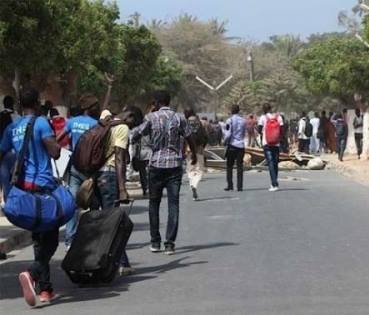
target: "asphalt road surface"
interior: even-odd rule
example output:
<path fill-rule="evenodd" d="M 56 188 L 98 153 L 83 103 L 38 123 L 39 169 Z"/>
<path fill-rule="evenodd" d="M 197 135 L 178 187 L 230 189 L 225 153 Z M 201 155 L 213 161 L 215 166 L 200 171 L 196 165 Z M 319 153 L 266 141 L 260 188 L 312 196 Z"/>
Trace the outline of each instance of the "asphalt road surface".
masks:
<path fill-rule="evenodd" d="M 53 261 L 53 277 L 55 288 L 60 297 L 51 305 L 45 305 L 36 310 L 29 309 L 21 297 L 16 275 L 28 265 L 32 257 L 32 251 L 30 247 L 20 251 L 0 265 L 0 314 L 39 314 L 56 315 L 83 314 L 122 315 L 169 314 L 173 315 L 192 314 L 226 315 L 231 314 L 269 315 L 330 314 L 334 315 L 369 314 L 369 195 L 366 188 L 330 171 L 282 173 L 281 191 L 277 193 L 268 193 L 269 180 L 266 173 L 249 173 L 245 174 L 246 192 L 224 192 L 224 174 L 208 175 L 200 188 L 201 202 L 192 202 L 187 184 L 182 188 L 180 226 L 176 255 L 168 257 L 162 254 L 149 253 L 149 231 L 146 201 L 136 202 L 132 217 L 136 225 L 128 250 L 131 261 L 137 271 L 135 275 L 118 279 L 110 286 L 95 288 L 79 288 L 69 282 L 59 266 L 65 252 L 62 243 Z M 166 200 L 162 214 L 163 234 L 166 221 Z"/>

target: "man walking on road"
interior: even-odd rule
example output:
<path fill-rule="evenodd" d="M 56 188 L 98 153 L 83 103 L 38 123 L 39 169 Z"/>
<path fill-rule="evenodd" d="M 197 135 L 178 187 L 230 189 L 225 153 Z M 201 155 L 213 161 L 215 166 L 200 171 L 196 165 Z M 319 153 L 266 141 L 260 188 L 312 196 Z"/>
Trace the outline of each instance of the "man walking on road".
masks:
<path fill-rule="evenodd" d="M 151 245 L 150 250 L 153 252 L 161 252 L 161 237 L 159 229 L 159 213 L 163 190 L 165 188 L 167 189 L 168 199 L 168 217 L 165 246 L 165 254 L 170 255 L 175 254 L 175 243 L 178 231 L 179 217 L 179 197 L 182 180 L 183 170 L 183 137 L 188 142 L 191 152 L 191 162 L 194 166 L 197 162 L 196 152 L 189 127 L 185 118 L 172 110 L 169 106 L 171 98 L 169 94 L 165 91 L 160 91 L 155 93 L 155 103 L 158 110 L 146 116 L 144 123 L 132 132 L 132 141 L 135 142 L 143 135 L 151 135 L 151 141 L 153 152 L 149 166 L 149 193 L 150 197 L 149 206 L 150 231 L 151 235 Z"/>
<path fill-rule="evenodd" d="M 357 149 L 358 159 L 362 158 L 361 157 L 362 152 L 363 148 L 363 115 L 358 107 L 355 111 L 355 116 L 353 124 L 354 129 L 355 141 Z"/>
<path fill-rule="evenodd" d="M 310 149 L 312 154 L 318 154 L 320 151 L 320 140 L 318 136 L 319 126 L 320 128 L 320 122 L 319 113 L 317 112 L 314 113 L 314 119 L 313 117 L 310 121 L 310 125 L 311 124 L 313 129 L 313 133 L 311 139 Z"/>
<path fill-rule="evenodd" d="M 346 122 L 344 119 L 342 114 L 338 114 L 336 117 L 335 125 L 336 129 L 337 145 L 337 149 L 339 161 L 343 162 L 343 158 L 347 143 L 348 131 L 348 127 Z"/>
<path fill-rule="evenodd" d="M 80 98 L 79 103 L 80 106 L 83 111 L 83 114 L 73 118 L 68 121 L 64 131 L 57 139 L 58 143 L 63 140 L 70 133 L 72 150 L 73 152 L 81 136 L 87 131 L 97 125 L 97 119 L 99 116 L 100 108 L 98 100 L 94 95 L 86 94 Z M 82 184 L 88 177 L 80 172 L 72 165 L 70 170 L 69 179 L 69 185 L 71 193 L 75 197 Z M 75 216 L 66 224 L 65 243 L 66 248 L 69 249 L 76 233 L 78 223 L 79 211 L 76 211 Z"/>
<path fill-rule="evenodd" d="M 203 176 L 204 172 L 204 149 L 207 144 L 208 140 L 208 136 L 198 117 L 192 109 L 186 109 L 184 113 L 189 125 L 196 151 L 197 159 L 197 163 L 193 166 L 191 162 L 190 149 L 187 145 L 186 147 L 187 159 L 187 172 L 194 201 L 198 201 L 198 186 Z"/>
<path fill-rule="evenodd" d="M 269 190 L 271 192 L 275 192 L 279 190 L 278 176 L 279 168 L 280 141 L 282 133 L 283 124 L 283 120 L 280 114 L 272 113 L 272 109 L 270 104 L 266 103 L 263 107 L 263 111 L 265 114 L 260 117 L 259 124 L 259 130 L 262 130 L 262 134 L 264 153 L 266 161 L 267 161 L 271 179 L 271 186 Z"/>
<path fill-rule="evenodd" d="M 60 155 L 60 146 L 57 144 L 54 133 L 48 121 L 43 117 L 36 117 L 39 110 L 39 92 L 34 89 L 30 88 L 24 91 L 21 96 L 21 105 L 25 115 L 14 122 L 5 130 L 1 145 L 0 161 L 4 154 L 13 149 L 20 154 L 25 136 L 26 130 L 30 120 L 35 118 L 29 152 L 25 158 L 24 168 L 22 173 L 21 179 L 18 185 L 22 190 L 32 191 L 53 190 L 58 186 L 53 176 L 51 164 L 51 158 L 58 159 Z M 50 267 L 49 263 L 58 246 L 59 238 L 59 228 L 53 228 L 46 232 L 33 232 L 32 236 L 34 251 L 34 260 L 28 270 L 20 273 L 19 278 L 25 300 L 31 306 L 36 306 L 36 290 L 39 295 L 40 302 L 49 302 L 55 297 L 50 279 Z"/>
<path fill-rule="evenodd" d="M 234 189 L 233 180 L 233 168 L 236 161 L 237 167 L 237 189 L 239 192 L 243 190 L 243 176 L 244 174 L 243 161 L 245 150 L 246 123 L 245 119 L 241 117 L 240 113 L 240 109 L 238 105 L 233 105 L 231 111 L 232 117 L 226 121 L 226 129 L 225 142 L 227 146 L 226 148 L 227 170 L 227 187 L 223 190 L 230 191 Z"/>
<path fill-rule="evenodd" d="M 309 154 L 310 140 L 311 135 L 306 133 L 308 133 L 308 128 L 311 126 L 308 118 L 305 112 L 302 112 L 301 119 L 300 117 L 298 128 L 298 132 L 299 146 L 298 151 L 302 153 Z"/>

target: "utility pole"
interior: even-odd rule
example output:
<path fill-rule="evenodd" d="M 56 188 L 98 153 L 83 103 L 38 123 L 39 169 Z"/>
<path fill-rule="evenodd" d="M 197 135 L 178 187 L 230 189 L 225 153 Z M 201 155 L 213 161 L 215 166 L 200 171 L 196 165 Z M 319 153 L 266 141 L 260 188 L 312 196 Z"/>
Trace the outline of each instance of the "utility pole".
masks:
<path fill-rule="evenodd" d="M 254 80 L 254 61 L 253 56 L 251 50 L 248 54 L 247 61 L 249 64 L 250 77 L 250 81 L 253 82 Z"/>

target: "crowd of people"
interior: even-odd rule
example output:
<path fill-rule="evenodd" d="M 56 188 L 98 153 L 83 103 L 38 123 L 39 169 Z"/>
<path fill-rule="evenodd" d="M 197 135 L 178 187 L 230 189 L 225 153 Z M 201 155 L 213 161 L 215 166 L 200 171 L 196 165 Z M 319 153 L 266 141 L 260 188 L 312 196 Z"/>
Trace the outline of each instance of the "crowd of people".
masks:
<path fill-rule="evenodd" d="M 339 161 L 343 161 L 343 157 L 346 149 L 349 129 L 347 113 L 347 109 L 345 109 L 341 112 L 337 113 L 330 112 L 328 117 L 326 111 L 322 111 L 321 114 L 315 112 L 314 117 L 310 118 L 303 112 L 298 122 L 298 126 L 296 130 L 296 136 L 298 143 L 298 151 L 307 154 L 337 153 Z M 354 130 L 358 159 L 360 159 L 363 149 L 363 131 L 364 119 L 363 113 L 359 107 L 355 111 L 355 115 L 352 126 Z"/>
<path fill-rule="evenodd" d="M 45 107 L 40 105 L 40 96 L 38 91 L 32 88 L 23 89 L 19 102 L 23 113 L 18 117 L 11 117 L 3 129 L 0 150 L 0 161 L 6 171 L 0 175 L 5 203 L 11 186 L 12 171 L 16 158 L 23 153 L 22 148 L 30 122 L 33 121 L 33 130 L 20 177 L 16 184 L 19 189 L 32 192 L 53 191 L 58 185 L 52 170 L 52 160 L 57 160 L 60 156 L 61 148 L 65 146 L 75 152 L 83 135 L 107 119 L 112 121 L 108 145 L 105 153 L 105 164 L 94 174 L 85 174 L 76 169 L 72 158 L 65 179 L 72 194 L 76 197 L 84 181 L 92 176 L 95 180 L 94 194 L 90 206 L 90 210 L 106 210 L 131 201 L 126 186 L 127 165 L 136 160 L 144 160 L 144 163 L 138 163 L 145 195 L 149 190 L 149 215 L 151 242 L 150 251 L 155 252 L 163 251 L 167 255 L 174 255 L 179 219 L 179 199 L 185 159 L 186 155 L 188 171 L 191 175 L 193 191 L 196 195 L 196 187 L 201 178 L 203 159 L 203 149 L 205 145 L 204 128 L 193 112 L 187 111 L 186 116 L 173 111 L 170 107 L 170 95 L 164 91 L 158 91 L 144 118 L 140 108 L 133 106 L 126 106 L 122 109 L 118 104 L 110 103 L 110 97 L 112 82 L 109 82 L 109 90 L 101 107 L 98 98 L 90 94 L 83 95 L 79 100 L 80 112 L 65 121 L 64 128 L 60 131 L 60 119 L 57 130 L 53 123 L 58 115 L 53 107 L 44 111 Z M 49 263 L 58 246 L 59 240 L 59 227 L 45 232 L 32 232 L 34 250 L 34 261 L 28 269 L 20 273 L 19 279 L 26 302 L 33 307 L 36 303 L 36 296 L 39 295 L 39 302 L 50 302 L 55 296 L 50 277 L 50 268 Z M 169 214 L 165 239 L 163 249 L 159 226 L 159 213 L 163 190 L 167 189 Z M 66 224 L 65 249 L 69 250 L 77 231 L 79 211 L 76 211 L 74 217 Z M 125 275 L 133 273 L 128 257 L 124 250 L 121 260 L 120 274 Z M 10 97 L 5 98 L 6 109 L 10 115 L 14 115 L 14 107 L 8 105 Z M 129 153 L 130 142 L 132 147 L 140 147 L 130 157 Z"/>
<path fill-rule="evenodd" d="M 88 207 L 95 211 L 104 211 L 131 202 L 126 186 L 128 168 L 132 168 L 139 173 L 143 194 L 149 197 L 150 251 L 154 253 L 163 252 L 168 255 L 174 255 L 179 223 L 180 196 L 183 174 L 187 172 L 193 200 L 199 200 L 198 186 L 204 174 L 204 151 L 206 146 L 225 145 L 227 167 L 225 192 L 234 190 L 233 170 L 236 163 L 237 175 L 237 191 L 242 193 L 244 186 L 244 155 L 246 146 L 259 146 L 263 149 L 269 170 L 271 182 L 269 191 L 275 192 L 279 190 L 278 173 L 279 153 L 289 151 L 291 142 L 298 141 L 300 152 L 317 154 L 323 151 L 338 152 L 341 161 L 347 138 L 347 124 L 344 113 L 326 116 L 325 111 L 309 119 L 304 112 L 296 124 L 287 121 L 283 115 L 274 112 L 270 104 L 264 104 L 261 109 L 263 114 L 259 117 L 255 115 L 242 116 L 238 105 L 232 106 L 230 118 L 225 121 L 208 121 L 206 117 L 199 117 L 192 108 L 185 109 L 183 114 L 170 109 L 171 97 L 166 91 L 157 91 L 144 113 L 136 106 L 122 106 L 110 101 L 113 79 L 107 76 L 108 90 L 102 105 L 98 98 L 92 94 L 84 94 L 78 101 L 79 110 L 71 113 L 67 119 L 61 116 L 49 101 L 41 107 L 39 92 L 33 88 L 26 88 L 21 92 L 20 102 L 21 112 L 19 116 L 14 110 L 14 100 L 8 95 L 4 100 L 4 110 L 0 114 L 0 128 L 1 134 L 0 157 L 1 167 L 0 180 L 5 203 L 12 185 L 16 185 L 21 190 L 35 192 L 56 190 L 57 184 L 52 168 L 52 161 L 60 157 L 61 147 L 75 152 L 83 150 L 80 139 L 86 133 L 106 121 L 110 122 L 110 136 L 104 152 L 104 165 L 92 173 L 81 172 L 71 159 L 64 180 L 75 199 L 87 179 L 94 178 L 93 196 Z M 29 268 L 18 275 L 26 302 L 34 307 L 38 294 L 40 302 L 50 302 L 55 296 L 50 277 L 50 261 L 59 245 L 59 227 L 43 232 L 33 232 L 34 260 Z M 76 235 L 80 214 L 78 210 L 66 225 L 65 246 L 68 251 Z M 168 198 L 168 218 L 165 239 L 161 236 L 159 223 L 160 209 L 164 188 Z M 357 109 L 354 124 L 359 158 L 362 150 L 363 114 Z M 125 250 L 120 261 L 119 274 L 124 275 L 134 273 Z M 17 182 L 11 182 L 12 171 L 19 155 L 24 155 L 24 164 Z M 33 125 L 30 143 L 26 151 L 23 145 L 31 121 Z"/>

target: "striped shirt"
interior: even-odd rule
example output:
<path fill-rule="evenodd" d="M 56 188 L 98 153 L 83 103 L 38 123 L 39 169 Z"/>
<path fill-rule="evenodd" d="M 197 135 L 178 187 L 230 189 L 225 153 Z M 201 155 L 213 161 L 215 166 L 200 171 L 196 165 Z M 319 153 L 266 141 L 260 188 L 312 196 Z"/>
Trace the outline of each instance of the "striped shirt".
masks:
<path fill-rule="evenodd" d="M 172 110 L 168 107 L 162 107 L 159 111 L 148 114 L 145 118 L 145 121 L 138 127 L 132 131 L 132 138 L 135 139 L 137 135 L 150 135 L 150 144 L 152 148 L 152 154 L 149 165 L 156 168 L 164 168 L 164 169 L 181 167 L 183 162 L 183 138 L 187 138 L 192 134 L 185 118 Z"/>

